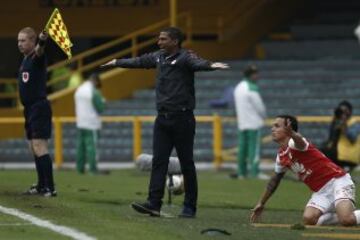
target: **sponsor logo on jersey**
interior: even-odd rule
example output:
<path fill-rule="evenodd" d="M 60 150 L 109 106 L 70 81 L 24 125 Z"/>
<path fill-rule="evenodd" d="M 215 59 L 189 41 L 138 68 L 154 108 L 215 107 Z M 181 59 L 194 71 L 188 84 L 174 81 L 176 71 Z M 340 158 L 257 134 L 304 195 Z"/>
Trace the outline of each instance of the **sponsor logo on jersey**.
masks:
<path fill-rule="evenodd" d="M 298 174 L 299 178 L 303 181 L 305 181 L 306 177 L 307 178 L 310 174 L 311 176 L 312 170 L 308 169 L 305 168 L 304 165 L 298 162 L 293 162 L 291 166 L 290 167 L 291 169 L 294 173 Z"/>

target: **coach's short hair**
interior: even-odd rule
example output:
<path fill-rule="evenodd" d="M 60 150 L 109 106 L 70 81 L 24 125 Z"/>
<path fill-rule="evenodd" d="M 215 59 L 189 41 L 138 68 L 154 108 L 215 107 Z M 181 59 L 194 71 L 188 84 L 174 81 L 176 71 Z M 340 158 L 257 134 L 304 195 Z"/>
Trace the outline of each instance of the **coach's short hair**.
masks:
<path fill-rule="evenodd" d="M 163 29 L 159 32 L 166 32 L 169 36 L 170 38 L 174 40 L 174 39 L 178 40 L 178 46 L 181 47 L 182 43 L 184 40 L 184 35 L 180 29 L 175 27 L 168 27 Z"/>
<path fill-rule="evenodd" d="M 26 27 L 22 29 L 18 32 L 21 33 L 25 33 L 31 41 L 32 41 L 36 42 L 37 38 L 37 36 L 36 32 L 33 28 L 29 27 Z"/>
<path fill-rule="evenodd" d="M 298 120 L 296 119 L 297 118 L 291 115 L 287 115 L 285 114 L 283 115 L 279 115 L 275 117 L 277 118 L 281 118 L 285 120 L 286 121 L 290 120 L 290 124 L 292 129 L 296 132 L 298 131 Z"/>

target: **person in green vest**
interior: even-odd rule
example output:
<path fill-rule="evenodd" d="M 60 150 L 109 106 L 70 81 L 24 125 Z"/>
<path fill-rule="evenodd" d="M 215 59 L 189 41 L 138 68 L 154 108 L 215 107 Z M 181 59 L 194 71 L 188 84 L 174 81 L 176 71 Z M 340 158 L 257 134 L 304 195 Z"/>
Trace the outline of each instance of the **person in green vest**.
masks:
<path fill-rule="evenodd" d="M 77 133 L 77 154 L 76 161 L 77 171 L 80 173 L 85 173 L 85 165 L 87 161 L 89 164 L 89 169 L 91 173 L 96 174 L 98 173 L 97 164 L 97 151 L 96 147 L 98 139 L 98 133 L 102 125 L 100 115 L 104 110 L 105 104 L 105 100 L 100 91 L 101 83 L 98 74 L 92 74 L 89 79 L 79 86 L 75 93 L 75 104 Z"/>
<path fill-rule="evenodd" d="M 233 178 L 243 178 L 249 175 L 252 177 L 262 179 L 268 179 L 268 176 L 259 172 L 260 151 L 261 137 L 260 129 L 264 126 L 264 121 L 266 117 L 266 109 L 261 97 L 257 83 L 258 77 L 258 68 L 254 65 L 248 65 L 244 71 L 244 79 L 235 87 L 234 94 L 235 107 L 237 118 L 239 138 L 238 147 L 238 173 L 230 175 Z M 250 166 L 250 174 L 248 174 L 248 163 Z"/>

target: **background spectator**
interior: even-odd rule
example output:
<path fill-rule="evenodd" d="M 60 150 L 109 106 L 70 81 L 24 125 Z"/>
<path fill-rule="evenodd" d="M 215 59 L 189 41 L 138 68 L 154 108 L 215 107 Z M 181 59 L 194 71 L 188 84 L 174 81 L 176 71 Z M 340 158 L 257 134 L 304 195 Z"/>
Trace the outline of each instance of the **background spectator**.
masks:
<path fill-rule="evenodd" d="M 102 113 L 104 109 L 104 105 L 105 101 L 99 90 L 101 86 L 100 80 L 97 74 L 92 74 L 86 82 L 85 82 L 75 91 L 75 96 L 76 123 L 78 132 L 77 139 L 77 156 L 76 160 L 77 166 L 77 170 L 80 174 L 85 172 L 85 163 L 88 162 L 90 172 L 94 174 L 98 173 L 97 164 L 97 152 L 96 147 L 98 136 L 98 132 L 101 128 L 101 124 L 100 113 Z"/>
<path fill-rule="evenodd" d="M 337 158 L 336 163 L 347 171 L 349 172 L 353 170 L 359 163 L 360 157 L 360 123 L 352 118 L 352 113 L 353 109 L 352 104 L 347 101 L 342 101 L 339 105 L 336 111 L 338 116 L 339 116 L 338 127 L 340 131 L 337 147 Z"/>
<path fill-rule="evenodd" d="M 250 163 L 250 171 L 251 177 L 254 177 L 263 179 L 267 179 L 267 176 L 259 173 L 259 166 L 261 137 L 260 130 L 263 126 L 266 115 L 266 109 L 259 92 L 259 88 L 256 83 L 258 79 L 258 68 L 254 65 L 250 65 L 244 69 L 244 78 L 236 87 L 234 92 L 235 106 L 236 111 L 239 135 L 238 142 L 238 170 L 236 174 L 231 174 L 231 178 L 243 178 L 248 176 L 248 170 L 247 163 Z"/>

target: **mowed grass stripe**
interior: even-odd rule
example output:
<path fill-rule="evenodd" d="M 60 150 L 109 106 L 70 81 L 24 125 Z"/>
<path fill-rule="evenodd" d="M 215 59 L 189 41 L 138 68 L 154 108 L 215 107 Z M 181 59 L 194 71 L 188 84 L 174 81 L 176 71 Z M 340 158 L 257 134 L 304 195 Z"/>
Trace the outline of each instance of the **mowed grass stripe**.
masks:
<path fill-rule="evenodd" d="M 305 225 L 304 227 L 307 229 L 311 229 L 328 230 L 343 230 L 356 231 L 360 231 L 360 227 L 352 227 L 334 226 L 319 226 Z M 256 223 L 251 225 L 258 228 L 292 228 L 293 225 L 294 227 L 294 224 L 274 224 L 260 223 Z"/>
<path fill-rule="evenodd" d="M 360 239 L 360 234 L 341 233 L 340 233 L 303 233 L 302 236 L 312 238 L 319 237 L 323 238 L 338 239 Z"/>

